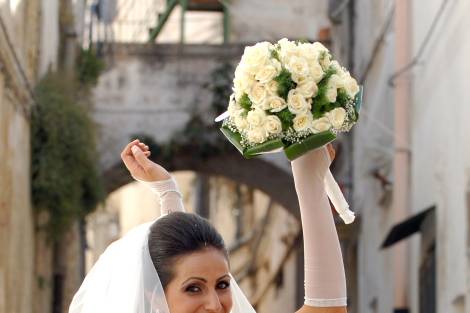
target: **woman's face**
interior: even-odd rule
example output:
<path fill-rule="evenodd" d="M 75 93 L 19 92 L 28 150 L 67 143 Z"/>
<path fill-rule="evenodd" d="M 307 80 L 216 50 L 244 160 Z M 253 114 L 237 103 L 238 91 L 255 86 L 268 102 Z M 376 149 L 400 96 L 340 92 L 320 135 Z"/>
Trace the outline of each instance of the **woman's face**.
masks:
<path fill-rule="evenodd" d="M 171 313 L 203 313 L 207 312 L 222 313 L 230 313 L 232 306 L 232 297 L 230 287 L 230 281 L 228 261 L 223 253 L 213 248 L 209 248 L 187 255 L 178 258 L 173 267 L 174 277 L 166 287 L 165 292 L 169 308 Z"/>

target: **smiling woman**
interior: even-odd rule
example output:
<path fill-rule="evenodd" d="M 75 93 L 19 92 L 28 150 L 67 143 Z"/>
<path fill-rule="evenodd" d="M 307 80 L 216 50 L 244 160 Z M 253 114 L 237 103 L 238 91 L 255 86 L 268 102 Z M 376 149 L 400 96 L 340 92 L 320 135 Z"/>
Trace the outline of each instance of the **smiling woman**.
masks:
<path fill-rule="evenodd" d="M 148 146 L 136 140 L 128 144 L 120 156 L 133 177 L 151 188 L 159 196 L 163 215 L 155 221 L 139 226 L 107 249 L 87 276 L 82 286 L 73 299 L 69 313 L 86 313 L 103 312 L 126 313 L 256 313 L 231 275 L 229 261 L 224 242 L 221 236 L 207 220 L 197 215 L 184 212 L 180 194 L 176 183 L 164 168 L 147 158 L 150 154 Z M 341 252 L 332 214 L 323 185 L 325 174 L 334 155 L 333 151 L 322 148 L 306 154 L 292 163 L 295 184 L 301 210 L 305 253 L 305 304 L 297 313 L 346 313 L 346 293 L 345 278 Z"/>
<path fill-rule="evenodd" d="M 232 300 L 230 292 L 230 281 L 228 255 L 222 237 L 208 221 L 194 214 L 179 212 L 174 212 L 161 218 L 152 225 L 149 236 L 149 250 L 152 261 L 159 275 L 171 313 L 184 313 L 197 312 L 201 309 L 217 312 L 230 312 L 232 305 Z"/>

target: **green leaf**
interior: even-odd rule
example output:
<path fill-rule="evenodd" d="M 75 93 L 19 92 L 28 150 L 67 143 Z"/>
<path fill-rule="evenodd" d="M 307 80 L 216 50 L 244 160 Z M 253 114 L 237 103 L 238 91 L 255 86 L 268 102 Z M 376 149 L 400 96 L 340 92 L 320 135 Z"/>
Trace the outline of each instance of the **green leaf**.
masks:
<path fill-rule="evenodd" d="M 279 53 L 277 49 L 272 49 L 271 52 L 271 58 L 273 58 L 280 62 L 280 58 Z"/>
<path fill-rule="evenodd" d="M 347 103 L 351 100 L 346 92 L 343 88 L 342 88 L 338 90 L 337 98 L 336 100 L 335 107 L 345 107 Z"/>
<path fill-rule="evenodd" d="M 291 75 L 291 74 L 287 69 L 283 68 L 278 76 L 277 75 L 274 79 L 278 84 L 278 95 L 283 98 L 287 101 L 287 96 L 290 90 L 296 88 L 296 83 L 292 80 Z"/>
<path fill-rule="evenodd" d="M 335 104 L 330 103 L 326 97 L 326 93 L 328 85 L 329 80 L 333 74 L 336 74 L 336 70 L 331 65 L 325 72 L 324 76 L 318 84 L 318 89 L 317 96 L 313 100 L 312 105 L 312 109 L 311 111 L 314 117 L 317 118 L 321 117 L 324 113 L 329 111 L 335 107 Z"/>
<path fill-rule="evenodd" d="M 296 116 L 292 113 L 286 108 L 285 109 L 279 112 L 275 113 L 276 117 L 277 115 L 281 121 L 283 131 L 285 131 L 290 128 L 293 124 L 293 120 L 295 117 Z"/>
<path fill-rule="evenodd" d="M 221 131 L 233 146 L 235 146 L 239 152 L 243 155 L 244 153 L 244 149 L 241 144 L 241 141 L 242 139 L 240 134 L 232 131 L 227 127 L 224 126 L 220 128 Z"/>
<path fill-rule="evenodd" d="M 311 150 L 318 148 L 332 141 L 336 138 L 336 135 L 329 131 L 327 131 L 320 133 L 311 135 L 303 140 L 299 143 L 295 143 L 284 149 L 285 154 L 289 160 L 293 160 L 297 158 Z"/>
<path fill-rule="evenodd" d="M 241 144 L 242 139 L 240 134 L 236 132 L 231 131 L 228 127 L 224 126 L 220 128 L 221 131 L 233 146 L 235 146 L 240 153 L 246 158 L 249 159 L 254 157 L 260 154 L 266 153 L 284 147 L 284 145 L 281 139 L 275 139 L 269 140 L 261 144 L 259 144 L 249 148 L 244 148 Z"/>
<path fill-rule="evenodd" d="M 266 153 L 284 147 L 284 145 L 281 139 L 273 139 L 265 142 L 252 147 L 246 149 L 246 150 L 243 154 L 245 157 L 250 158 L 260 154 Z"/>
<path fill-rule="evenodd" d="M 252 102 L 251 101 L 246 93 L 244 93 L 241 98 L 240 97 L 239 103 L 241 107 L 248 111 L 250 110 L 252 106 Z"/>

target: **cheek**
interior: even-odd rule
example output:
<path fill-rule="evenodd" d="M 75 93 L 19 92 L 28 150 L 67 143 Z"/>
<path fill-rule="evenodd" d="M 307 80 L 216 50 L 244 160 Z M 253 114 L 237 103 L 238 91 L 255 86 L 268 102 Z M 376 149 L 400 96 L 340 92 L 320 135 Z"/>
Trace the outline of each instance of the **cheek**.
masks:
<path fill-rule="evenodd" d="M 230 290 L 226 291 L 219 295 L 219 299 L 223 308 L 226 313 L 228 313 L 231 311 L 233 304 L 232 294 Z"/>
<path fill-rule="evenodd" d="M 180 291 L 168 290 L 166 293 L 166 297 L 168 306 L 171 313 L 190 313 L 197 312 L 198 308 L 204 304 L 202 297 L 192 296 Z"/>

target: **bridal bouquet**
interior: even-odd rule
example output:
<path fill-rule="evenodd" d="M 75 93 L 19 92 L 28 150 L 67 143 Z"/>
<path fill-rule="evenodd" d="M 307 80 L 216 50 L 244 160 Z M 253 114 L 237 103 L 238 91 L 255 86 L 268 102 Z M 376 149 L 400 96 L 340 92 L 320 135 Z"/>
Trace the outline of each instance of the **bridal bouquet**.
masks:
<path fill-rule="evenodd" d="M 300 43 L 283 39 L 275 44 L 264 42 L 246 48 L 235 73 L 234 84 L 227 111 L 222 117 L 224 121 L 221 130 L 245 157 L 249 158 L 264 153 L 275 152 L 283 149 L 290 161 L 309 150 L 323 145 L 335 139 L 337 133 L 348 131 L 357 120 L 361 99 L 361 89 L 354 78 L 337 61 L 332 59 L 328 49 L 318 42 L 312 43 Z"/>
<path fill-rule="evenodd" d="M 338 132 L 348 132 L 358 119 L 362 96 L 362 89 L 346 69 L 333 59 L 328 49 L 319 42 L 310 43 L 290 41 L 284 38 L 276 43 L 262 42 L 246 48 L 239 64 L 236 69 L 233 84 L 233 93 L 230 98 L 227 111 L 215 120 L 223 122 L 221 130 L 230 141 L 247 159 L 260 154 L 284 151 L 289 160 L 293 160 L 308 151 L 322 146 L 335 139 Z"/>

